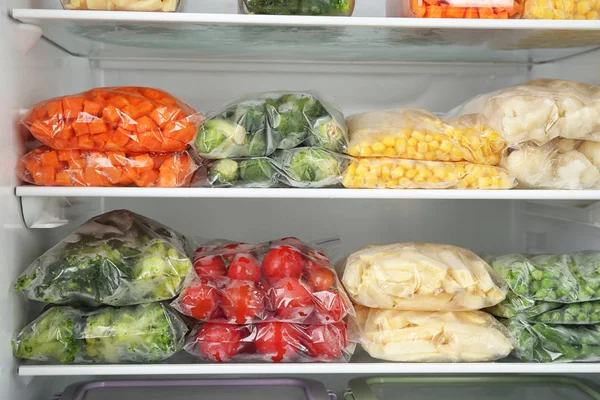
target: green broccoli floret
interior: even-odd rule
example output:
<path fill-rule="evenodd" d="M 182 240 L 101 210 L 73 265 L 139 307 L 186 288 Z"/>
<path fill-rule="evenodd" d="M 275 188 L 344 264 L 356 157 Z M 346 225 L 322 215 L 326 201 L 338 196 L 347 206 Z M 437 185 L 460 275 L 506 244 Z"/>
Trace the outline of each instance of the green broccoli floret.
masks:
<path fill-rule="evenodd" d="M 223 119 L 216 118 L 208 121 L 201 126 L 197 133 L 195 141 L 197 148 L 201 156 L 210 157 L 223 158 L 229 156 L 231 151 L 230 148 L 235 145 L 244 145 L 246 137 L 246 131 L 244 127 Z"/>
<path fill-rule="evenodd" d="M 268 158 L 254 158 L 252 159 L 245 160 L 240 163 L 240 179 L 246 183 L 271 185 L 277 182 L 275 176 L 276 172 L 271 162 Z"/>
<path fill-rule="evenodd" d="M 263 156 L 270 152 L 268 148 L 267 135 L 265 130 L 263 130 L 248 136 L 248 140 L 245 145 L 246 151 L 246 155 L 255 157 L 259 156 Z"/>
<path fill-rule="evenodd" d="M 223 159 L 213 163 L 209 166 L 208 179 L 211 185 L 216 186 L 234 186 L 238 179 L 238 174 L 239 174 L 237 161 L 230 159 Z"/>
<path fill-rule="evenodd" d="M 15 356 L 20 358 L 41 361 L 56 361 L 60 363 L 68 363 L 78 360 L 83 341 L 78 339 L 77 334 L 80 317 L 77 312 L 72 309 L 65 307 L 56 307 L 50 309 L 44 313 L 34 321 L 21 330 L 12 343 L 13 352 Z"/>
<path fill-rule="evenodd" d="M 330 115 L 317 121 L 312 129 L 307 142 L 307 145 L 321 147 L 334 152 L 343 152 L 347 146 L 345 133 L 338 123 Z"/>
<path fill-rule="evenodd" d="M 298 148 L 290 151 L 291 154 L 288 165 L 284 167 L 285 171 L 289 176 L 291 180 L 300 185 L 314 183 L 319 183 L 323 185 L 329 185 L 337 183 L 342 172 L 340 162 L 333 154 L 325 150 L 318 148 Z"/>

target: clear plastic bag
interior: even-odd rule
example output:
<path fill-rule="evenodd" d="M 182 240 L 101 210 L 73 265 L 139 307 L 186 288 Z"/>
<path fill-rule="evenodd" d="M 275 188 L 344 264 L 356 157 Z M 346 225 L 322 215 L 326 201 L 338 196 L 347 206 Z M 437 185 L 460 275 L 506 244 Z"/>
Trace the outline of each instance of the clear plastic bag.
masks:
<path fill-rule="evenodd" d="M 179 293 L 186 278 L 193 273 L 192 262 L 187 258 L 184 248 L 184 238 L 178 233 L 155 221 L 125 210 L 118 210 L 92 218 L 34 261 L 18 279 L 15 285 L 16 290 L 25 294 L 29 299 L 55 304 L 96 306 L 100 305 L 123 306 L 171 299 Z"/>
<path fill-rule="evenodd" d="M 521 10 L 521 6 L 517 0 L 456 0 L 444 1 L 430 0 L 426 1 L 422 0 L 387 0 L 387 6 L 386 15 L 389 17 L 404 17 L 437 18 L 501 19 L 518 18 Z"/>
<path fill-rule="evenodd" d="M 441 312 L 406 311 L 371 309 L 358 306 L 356 324 L 358 341 L 371 357 L 388 361 L 403 362 L 480 362 L 497 360 L 506 357 L 513 349 L 508 330 L 490 315 L 481 311 Z"/>
<path fill-rule="evenodd" d="M 119 11 L 143 11 L 166 12 L 170 12 L 179 11 L 182 4 L 182 0 L 95 0 L 61 0 L 63 8 L 71 10 L 96 10 Z"/>
<path fill-rule="evenodd" d="M 222 159 L 211 162 L 207 165 L 206 171 L 201 171 L 200 181 L 204 184 L 214 187 L 273 187 L 277 185 L 279 181 L 279 173 L 270 158 L 266 157 L 252 157 L 254 158 L 232 159 Z"/>
<path fill-rule="evenodd" d="M 45 146 L 41 146 L 22 156 L 16 168 L 17 176 L 23 181 L 42 186 L 96 186 L 100 187 L 123 186 L 154 187 L 182 187 L 189 186 L 194 173 L 199 167 L 187 151 L 168 153 L 127 153 L 114 151 L 110 152 L 71 150 L 53 150 Z"/>
<path fill-rule="evenodd" d="M 505 279 L 513 292 L 519 296 L 530 300 L 566 303 L 574 303 L 600 299 L 600 252 L 594 251 L 579 252 L 560 254 L 543 254 L 539 255 L 511 254 L 489 258 L 490 265 Z"/>
<path fill-rule="evenodd" d="M 288 0 L 238 0 L 239 9 L 239 13 L 250 14 L 291 15 L 309 15 L 332 16 L 351 16 L 354 10 L 355 0 L 296 0 L 292 1 Z"/>
<path fill-rule="evenodd" d="M 260 322 L 290 322 L 306 324 L 328 324 L 343 320 L 345 316 L 354 314 L 352 304 L 343 290 L 329 260 L 324 254 L 313 249 L 295 238 L 287 238 L 271 242 L 254 245 L 236 243 L 224 245 L 206 245 L 196 251 L 194 258 L 194 266 L 198 278 L 187 284 L 178 298 L 173 301 L 172 306 L 182 313 L 202 321 L 242 324 Z"/>
<path fill-rule="evenodd" d="M 333 324 L 323 325 L 303 325 L 291 323 L 277 322 L 243 325 L 236 325 L 213 323 L 199 324 L 189 335 L 184 348 L 187 352 L 203 360 L 217 362 L 239 361 L 244 362 L 250 361 L 277 362 L 348 362 L 354 351 L 355 345 L 348 340 L 346 322 L 341 321 Z"/>
<path fill-rule="evenodd" d="M 463 114 L 482 113 L 487 119 L 487 125 L 504 136 L 508 144 L 512 145 L 529 141 L 542 145 L 557 137 L 585 140 L 600 141 L 600 87 L 585 84 L 572 81 L 548 79 L 538 79 L 519 85 L 476 97 L 451 113 L 459 115 Z"/>
<path fill-rule="evenodd" d="M 583 0 L 578 1 L 574 0 L 525 0 L 523 14 L 523 18 L 530 19 L 579 20 L 596 20 L 600 18 L 600 3 L 595 1 Z"/>
<path fill-rule="evenodd" d="M 585 141 L 557 138 L 541 146 L 528 142 L 516 146 L 510 149 L 502 161 L 502 166 L 506 168 L 510 174 L 514 175 L 517 179 L 519 187 L 526 188 L 567 189 L 592 189 L 600 186 L 600 142 Z"/>
<path fill-rule="evenodd" d="M 424 311 L 459 311 L 476 310 L 497 304 L 506 297 L 507 287 L 500 277 L 490 268 L 488 264 L 471 251 L 451 245 L 420 243 L 400 243 L 396 244 L 369 246 L 349 256 L 343 265 L 344 269 L 342 281 L 346 290 L 354 302 L 363 306 L 384 309 Z"/>
<path fill-rule="evenodd" d="M 500 161 L 505 142 L 501 135 L 482 124 L 481 118 L 476 115 L 465 116 L 454 121 L 443 121 L 428 111 L 415 109 L 387 110 L 370 112 L 351 116 L 346 119 L 350 140 L 348 154 L 357 157 L 384 157 L 430 161 L 448 161 L 457 162 L 461 161 L 489 165 L 497 165 Z"/>
<path fill-rule="evenodd" d="M 195 148 L 202 157 L 209 159 L 268 156 L 277 149 L 290 149 L 302 144 L 324 148 L 332 151 L 343 152 L 347 147 L 347 132 L 343 116 L 340 110 L 326 103 L 313 94 L 302 92 L 267 92 L 247 95 L 234 101 L 213 115 L 199 128 L 195 141 Z"/>
<path fill-rule="evenodd" d="M 82 93 L 55 98 L 39 103 L 32 107 L 22 121 L 37 140 L 53 149 L 62 150 L 86 150 L 140 152 L 169 152 L 185 150 L 194 137 L 197 127 L 204 118 L 184 102 L 161 90 L 139 87 L 108 87 L 93 89 Z"/>
<path fill-rule="evenodd" d="M 342 182 L 346 188 L 378 188 L 401 189 L 509 189 L 515 186 L 515 180 L 505 169 L 493 166 L 465 163 L 419 161 L 390 158 L 361 158 L 352 160 L 343 177 Z"/>
<path fill-rule="evenodd" d="M 168 307 L 160 303 L 151 303 L 142 305 L 123 307 L 106 307 L 88 312 L 68 307 L 54 307 L 49 309 L 19 332 L 12 342 L 13 352 L 16 357 L 38 361 L 67 363 L 148 363 L 161 361 L 170 357 L 182 349 L 187 328 L 183 321 Z"/>
<path fill-rule="evenodd" d="M 505 324 L 514 340 L 515 348 L 513 352 L 514 356 L 526 362 L 569 362 L 578 361 L 595 362 L 600 361 L 600 325 L 574 326 L 551 325 L 540 323 L 530 323 L 518 318 L 506 320 Z"/>
<path fill-rule="evenodd" d="M 580 325 L 600 324 L 600 301 L 591 301 L 587 302 L 577 303 L 572 304 L 560 305 L 554 309 L 547 311 L 536 316 L 533 320 L 549 324 Z M 549 303 L 553 305 L 558 303 Z"/>
<path fill-rule="evenodd" d="M 292 187 L 309 188 L 316 188 L 334 186 L 340 185 L 350 159 L 346 156 L 316 147 L 303 147 L 287 150 L 279 150 L 274 153 L 272 157 L 274 163 L 281 172 L 280 180 L 284 183 Z"/>
<path fill-rule="evenodd" d="M 512 318 L 517 316 L 526 320 L 530 319 L 541 314 L 544 314 L 548 311 L 560 308 L 563 304 L 549 302 L 535 301 L 521 297 L 509 290 L 507 294 L 506 299 L 494 306 L 487 308 L 484 310 L 496 317 L 505 318 Z"/>

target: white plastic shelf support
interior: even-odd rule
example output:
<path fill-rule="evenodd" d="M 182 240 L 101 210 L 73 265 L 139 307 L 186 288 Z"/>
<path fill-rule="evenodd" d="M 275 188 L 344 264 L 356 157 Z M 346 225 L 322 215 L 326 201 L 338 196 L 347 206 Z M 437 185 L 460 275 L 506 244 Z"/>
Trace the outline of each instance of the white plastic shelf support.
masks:
<path fill-rule="evenodd" d="M 20 197 L 23 218 L 26 226 L 33 229 L 46 229 L 60 227 L 79 220 L 80 218 L 91 214 L 103 212 L 103 202 L 102 198 L 87 198 L 83 199 L 60 197 Z"/>
<path fill-rule="evenodd" d="M 529 201 L 525 206 L 525 212 L 534 215 L 542 216 L 542 217 L 580 223 L 597 227 L 600 227 L 600 201 L 586 200 L 573 200 L 557 202 L 539 201 Z"/>

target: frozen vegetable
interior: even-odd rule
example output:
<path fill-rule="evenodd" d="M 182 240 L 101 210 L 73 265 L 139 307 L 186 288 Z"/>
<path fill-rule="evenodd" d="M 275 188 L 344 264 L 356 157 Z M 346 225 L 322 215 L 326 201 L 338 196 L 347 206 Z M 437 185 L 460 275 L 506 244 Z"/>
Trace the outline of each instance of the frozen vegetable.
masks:
<path fill-rule="evenodd" d="M 513 292 L 520 296 L 531 300 L 570 303 L 600 299 L 600 252 L 594 251 L 579 252 L 562 254 L 525 255 L 521 254 L 511 254 L 490 258 L 490 264 L 507 282 Z"/>
<path fill-rule="evenodd" d="M 192 264 L 185 254 L 183 237 L 160 223 L 125 210 L 119 210 L 100 215 L 86 222 L 33 262 L 18 279 L 15 285 L 16 290 L 23 292 L 30 299 L 55 304 L 96 306 L 102 304 L 120 306 L 159 301 L 175 297 L 182 288 L 184 280 L 192 270 Z"/>
<path fill-rule="evenodd" d="M 208 184 L 215 187 L 271 187 L 277 185 L 279 175 L 270 159 L 266 157 L 256 157 L 244 159 L 221 159 L 208 164 L 208 172 L 207 174 Z"/>
<path fill-rule="evenodd" d="M 598 325 L 578 326 L 571 326 L 551 325 L 540 323 L 530 323 L 518 318 L 506 320 L 505 324 L 514 340 L 515 347 L 513 355 L 526 362 L 561 362 L 584 361 L 600 361 L 600 332 Z"/>
<path fill-rule="evenodd" d="M 159 302 L 141 305 L 125 307 L 106 307 L 87 312 L 68 307 L 55 307 L 50 309 L 20 331 L 12 342 L 15 357 L 40 361 L 67 363 L 144 363 L 161 361 L 170 357 L 182 348 L 187 327 L 175 313 Z"/>
<path fill-rule="evenodd" d="M 498 360 L 507 356 L 513 349 L 507 329 L 490 315 L 480 311 L 445 312 L 406 311 L 373 309 L 357 306 L 357 323 L 358 341 L 371 357 L 384 360 L 402 362 L 477 362 Z"/>
<path fill-rule="evenodd" d="M 345 156 L 325 150 L 321 148 L 311 147 L 303 147 L 286 150 L 279 150 L 273 154 L 273 161 L 281 172 L 281 180 L 291 186 L 296 187 L 323 187 L 339 185 L 349 160 Z"/>
<path fill-rule="evenodd" d="M 327 325 L 304 325 L 281 322 L 275 322 L 244 325 L 233 325 L 214 323 L 199 324 L 188 337 L 185 347 L 186 351 L 203 360 L 217 362 L 240 361 L 291 362 L 348 362 L 356 346 L 348 340 L 346 323 L 342 321 Z"/>
<path fill-rule="evenodd" d="M 290 322 L 310 324 L 326 324 L 341 321 L 347 314 L 353 314 L 353 309 L 350 301 L 342 289 L 327 257 L 294 238 L 287 238 L 281 240 L 254 245 L 240 244 L 216 245 L 206 245 L 197 250 L 194 256 L 194 265 L 198 278 L 187 284 L 180 295 L 172 304 L 179 311 L 198 320 L 214 322 L 243 324 L 257 322 Z"/>
<path fill-rule="evenodd" d="M 368 246 L 350 255 L 345 262 L 342 281 L 349 295 L 355 303 L 368 307 L 399 310 L 430 311 L 458 311 L 475 310 L 495 305 L 505 298 L 507 288 L 498 275 L 491 269 L 487 263 L 469 250 L 450 245 L 419 243 L 399 243 L 397 244 Z"/>
<path fill-rule="evenodd" d="M 521 8 L 518 0 L 490 0 L 473 2 L 457 0 L 444 1 L 430 0 L 387 0 L 387 17 L 408 17 L 431 18 L 464 18 L 499 19 L 518 18 Z"/>
<path fill-rule="evenodd" d="M 170 12 L 175 11 L 179 8 L 180 0 L 61 0 L 63 7 L 67 9 L 78 10 L 98 10 L 121 11 L 155 11 Z"/>
<path fill-rule="evenodd" d="M 511 318 L 517 316 L 525 319 L 529 319 L 536 316 L 547 312 L 548 311 L 561 307 L 561 303 L 556 303 L 531 300 L 517 295 L 510 290 L 507 294 L 506 299 L 494 306 L 485 309 L 484 310 L 497 317 L 506 318 Z"/>
<path fill-rule="evenodd" d="M 127 153 L 115 151 L 102 152 L 96 151 L 64 150 L 53 150 L 45 146 L 41 146 L 29 152 L 21 158 L 16 168 L 17 176 L 23 181 L 37 185 L 46 186 L 102 186 L 175 187 L 182 187 L 189 186 L 192 177 L 198 166 L 187 151 L 168 153 Z"/>
<path fill-rule="evenodd" d="M 139 87 L 110 87 L 94 89 L 74 95 L 54 98 L 35 105 L 22 120 L 36 139 L 56 150 L 86 150 L 140 152 L 168 152 L 185 150 L 194 137 L 197 125 L 204 120 L 202 116 L 182 101 L 163 91 L 155 89 Z"/>
<path fill-rule="evenodd" d="M 357 157 L 386 157 L 432 161 L 464 161 L 481 164 L 496 165 L 500 162 L 501 154 L 505 147 L 505 142 L 502 136 L 484 125 L 477 115 L 466 116 L 454 121 L 445 122 L 425 110 L 384 110 L 350 116 L 346 120 L 349 133 L 349 145 L 348 154 Z"/>
<path fill-rule="evenodd" d="M 600 301 L 590 301 L 586 302 L 562 305 L 558 308 L 537 315 L 533 320 L 550 324 L 581 325 L 592 324 L 596 324 L 600 323 Z"/>
<path fill-rule="evenodd" d="M 482 113 L 487 119 L 487 124 L 493 129 L 503 135 L 509 145 L 530 141 L 542 145 L 557 137 L 585 140 L 600 141 L 600 87 L 571 81 L 548 79 L 538 79 L 477 97 L 452 112 L 460 114 Z"/>
<path fill-rule="evenodd" d="M 463 163 L 419 161 L 390 158 L 361 158 L 352 160 L 345 173 L 342 180 L 343 185 L 348 188 L 444 189 L 510 189 L 515 185 L 514 178 L 503 168 L 479 164 Z"/>
<path fill-rule="evenodd" d="M 199 128 L 195 141 L 195 148 L 202 157 L 215 159 L 270 155 L 276 149 L 289 149 L 302 144 L 319 147 L 333 151 L 341 152 L 347 148 L 347 132 L 342 113 L 334 107 L 327 104 L 312 94 L 299 92 L 270 92 L 247 95 L 224 107 L 224 111 L 217 112 Z"/>
<path fill-rule="evenodd" d="M 239 8 L 240 12 L 244 13 L 259 14 L 284 15 L 312 15 L 335 16 L 350 16 L 354 8 L 354 0 L 296 0 L 292 1 L 288 0 L 238 0 Z"/>
<path fill-rule="evenodd" d="M 516 146 L 510 149 L 502 162 L 502 166 L 517 178 L 519 187 L 526 188 L 571 189 L 592 189 L 600 186 L 600 142 L 585 141 L 557 138 L 541 146 L 528 142 Z"/>
<path fill-rule="evenodd" d="M 596 1 L 584 0 L 525 0 L 524 5 L 523 18 L 530 19 L 581 20 L 596 20 L 600 18 L 600 5 Z"/>

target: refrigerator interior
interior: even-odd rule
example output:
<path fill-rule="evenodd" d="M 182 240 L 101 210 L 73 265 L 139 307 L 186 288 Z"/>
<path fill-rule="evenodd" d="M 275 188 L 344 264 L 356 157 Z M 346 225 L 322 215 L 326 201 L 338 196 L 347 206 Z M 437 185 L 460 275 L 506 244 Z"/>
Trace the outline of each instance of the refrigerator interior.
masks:
<path fill-rule="evenodd" d="M 21 111 L 43 99 L 82 91 L 95 86 L 135 85 L 160 87 L 183 99 L 199 110 L 207 112 L 244 92 L 288 89 L 292 90 L 315 89 L 341 106 L 345 114 L 393 107 L 422 107 L 439 112 L 444 112 L 475 95 L 538 77 L 573 79 L 600 85 L 596 67 L 600 61 L 600 51 L 589 52 L 543 64 L 507 63 L 354 62 L 306 60 L 263 61 L 259 58 L 241 59 L 209 59 L 193 54 L 183 59 L 144 59 L 73 56 L 44 39 L 38 39 L 41 30 L 12 21 L 7 14 L 10 8 L 57 8 L 58 1 L 0 0 L 0 122 L 4 145 L 0 149 L 3 168 L 0 203 L 2 208 L 0 234 L 2 253 L 0 313 L 4 322 L 0 331 L 0 388 L 6 399 L 44 399 L 70 382 L 90 378 L 86 376 L 29 377 L 17 375 L 19 361 L 13 358 L 9 344 L 13 334 L 33 317 L 39 308 L 11 291 L 12 283 L 28 264 L 85 219 L 108 210 L 125 208 L 158 220 L 188 235 L 202 239 L 222 238 L 252 242 L 287 236 L 296 236 L 310 242 L 339 237 L 339 247 L 331 249 L 337 259 L 368 244 L 408 241 L 423 241 L 455 244 L 481 253 L 564 251 L 598 248 L 600 220 L 596 214 L 594 201 L 568 201 L 413 199 L 330 199 L 108 198 L 80 198 L 73 207 L 58 206 L 52 198 L 23 199 L 15 196 L 14 189 L 18 182 L 13 172 L 17 159 L 24 153 L 26 132 L 18 123 Z M 189 0 L 187 11 L 235 12 L 235 0 Z M 340 394 L 348 380 L 357 374 L 336 374 L 337 365 L 328 365 L 331 374 L 309 374 Z M 35 222 L 45 217 L 48 209 L 63 212 L 64 222 L 53 228 L 26 228 L 23 216 Z M 355 16 L 383 16 L 385 7 L 382 0 L 357 1 Z"/>

